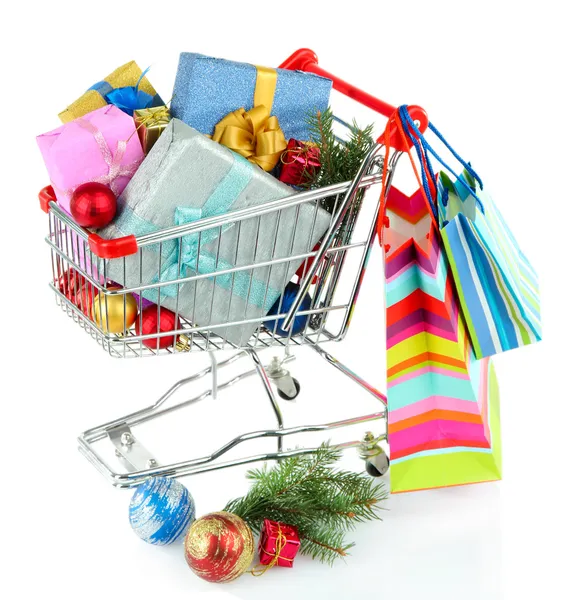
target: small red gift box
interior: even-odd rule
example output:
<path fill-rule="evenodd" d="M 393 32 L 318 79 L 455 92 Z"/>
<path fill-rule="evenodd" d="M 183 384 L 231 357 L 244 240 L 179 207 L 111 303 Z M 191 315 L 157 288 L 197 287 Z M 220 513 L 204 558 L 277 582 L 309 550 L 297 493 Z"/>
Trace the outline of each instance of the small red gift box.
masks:
<path fill-rule="evenodd" d="M 271 566 L 292 567 L 294 559 L 300 547 L 300 542 L 297 529 L 293 526 L 265 519 L 261 533 L 259 549 L 259 560 L 261 564 Z"/>
<path fill-rule="evenodd" d="M 281 161 L 282 165 L 279 177 L 280 181 L 292 185 L 300 186 L 308 183 L 310 178 L 312 178 L 320 167 L 320 149 L 314 144 L 310 142 L 302 142 L 295 139 L 290 139 L 287 148 L 281 156 Z"/>

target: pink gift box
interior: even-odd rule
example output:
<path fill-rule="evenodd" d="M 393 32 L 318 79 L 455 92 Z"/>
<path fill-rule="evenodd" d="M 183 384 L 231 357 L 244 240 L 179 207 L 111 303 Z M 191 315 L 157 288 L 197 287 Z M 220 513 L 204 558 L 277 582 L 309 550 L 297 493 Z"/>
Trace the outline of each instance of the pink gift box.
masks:
<path fill-rule="evenodd" d="M 66 124 L 52 131 L 37 137 L 37 142 L 44 159 L 59 206 L 70 213 L 70 197 L 77 186 L 90 181 L 95 181 L 108 185 L 118 197 L 122 192 L 144 157 L 142 147 L 136 132 L 133 118 L 113 105 L 107 105 Z"/>

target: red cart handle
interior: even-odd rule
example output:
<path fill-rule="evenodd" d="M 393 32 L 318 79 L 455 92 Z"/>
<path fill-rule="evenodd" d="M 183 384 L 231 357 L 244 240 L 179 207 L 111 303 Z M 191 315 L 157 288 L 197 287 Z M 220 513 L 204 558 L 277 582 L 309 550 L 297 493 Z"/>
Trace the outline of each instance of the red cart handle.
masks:
<path fill-rule="evenodd" d="M 303 48 L 296 51 L 280 65 L 280 68 L 310 72 L 332 80 L 335 89 L 360 103 L 389 118 L 393 115 L 397 108 L 361 90 L 321 68 L 318 64 L 318 58 L 313 50 Z M 428 125 L 428 117 L 426 111 L 419 106 L 411 105 L 408 110 L 412 120 L 417 121 L 419 130 L 424 133 Z M 391 138 L 390 146 L 400 151 L 405 151 L 409 145 L 402 140 L 396 124 L 392 122 L 390 129 Z"/>

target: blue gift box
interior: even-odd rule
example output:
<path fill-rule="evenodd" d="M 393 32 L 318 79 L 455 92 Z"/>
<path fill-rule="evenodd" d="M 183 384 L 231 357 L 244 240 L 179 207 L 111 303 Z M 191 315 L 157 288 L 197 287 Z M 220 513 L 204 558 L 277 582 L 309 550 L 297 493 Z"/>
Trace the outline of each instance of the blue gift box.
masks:
<path fill-rule="evenodd" d="M 171 110 L 173 115 L 202 133 L 212 135 L 216 124 L 229 113 L 242 107 L 247 110 L 253 108 L 257 69 L 254 65 L 210 57 L 195 53 L 181 53 L 174 88 Z M 317 110 L 324 111 L 328 106 L 332 80 L 304 72 L 276 69 L 276 85 L 271 113 L 278 118 L 280 126 L 287 140 L 293 138 L 301 140 L 309 140 L 309 132 L 306 123 L 307 115 Z"/>

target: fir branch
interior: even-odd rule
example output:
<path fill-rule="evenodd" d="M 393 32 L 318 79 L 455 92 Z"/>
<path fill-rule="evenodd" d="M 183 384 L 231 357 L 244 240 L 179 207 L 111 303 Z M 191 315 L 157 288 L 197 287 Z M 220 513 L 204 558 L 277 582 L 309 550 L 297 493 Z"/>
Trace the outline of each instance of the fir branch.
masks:
<path fill-rule="evenodd" d="M 308 189 L 318 188 L 353 180 L 357 173 L 363 161 L 374 146 L 373 131 L 373 125 L 369 125 L 361 129 L 354 120 L 349 129 L 349 135 L 345 142 L 338 140 L 335 135 L 333 128 L 334 117 L 331 109 L 327 108 L 324 112 L 311 113 L 307 117 L 307 125 L 312 141 L 318 145 L 320 150 L 320 169 L 316 172 L 311 173 L 305 184 Z M 356 195 L 348 215 L 344 219 L 339 232 L 339 238 L 344 243 L 349 241 L 365 194 L 361 191 Z M 321 204 L 327 211 L 333 213 L 340 197 L 324 199 Z"/>
<path fill-rule="evenodd" d="M 334 118 L 332 110 L 328 108 L 323 112 L 310 113 L 307 117 L 307 127 L 312 141 L 319 146 L 321 167 L 317 173 L 313 174 L 307 184 L 309 188 L 317 188 L 352 180 L 356 174 L 362 162 L 374 145 L 373 134 L 373 125 L 369 125 L 362 129 L 354 121 L 350 128 L 346 142 L 342 142 L 336 138 L 333 127 Z"/>
<path fill-rule="evenodd" d="M 248 472 L 248 477 L 253 483 L 247 495 L 229 502 L 225 509 L 240 516 L 256 534 L 260 533 L 264 518 L 297 526 L 302 543 L 301 552 L 329 563 L 342 556 L 351 545 L 345 543 L 345 533 L 354 528 L 357 523 L 369 520 L 379 519 L 379 503 L 388 496 L 384 487 L 365 475 L 338 470 L 333 467 L 342 455 L 340 451 L 324 445 L 311 455 L 301 455 L 282 460 L 272 468 L 254 469 Z"/>

